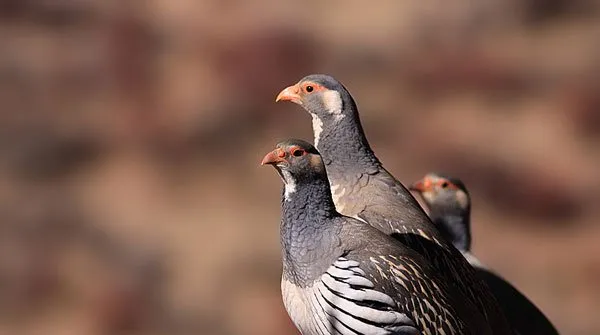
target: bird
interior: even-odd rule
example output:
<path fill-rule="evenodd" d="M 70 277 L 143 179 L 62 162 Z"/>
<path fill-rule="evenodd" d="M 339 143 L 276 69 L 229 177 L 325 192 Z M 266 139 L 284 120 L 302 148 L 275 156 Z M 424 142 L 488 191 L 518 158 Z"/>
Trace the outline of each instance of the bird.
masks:
<path fill-rule="evenodd" d="M 430 172 L 408 188 L 420 195 L 429 211 L 430 216 L 432 220 L 445 236 L 465 257 L 476 270 L 478 275 L 483 279 L 491 290 L 504 312 L 512 328 L 519 334 L 557 335 L 558 331 L 547 317 L 525 295 L 503 278 L 488 268 L 471 253 L 471 226 L 470 222 L 471 200 L 469 193 L 465 185 L 460 179 L 441 173 Z"/>
<path fill-rule="evenodd" d="M 384 167 L 371 148 L 361 124 L 357 106 L 352 96 L 343 84 L 331 76 L 323 74 L 313 74 L 302 78 L 299 82 L 284 89 L 276 96 L 276 101 L 289 101 L 299 105 L 311 115 L 315 147 L 321 154 L 327 171 L 333 199 L 337 210 L 344 215 L 358 219 L 395 238 L 424 257 L 442 275 L 450 279 L 469 301 L 478 307 L 478 313 L 484 315 L 493 330 L 493 334 L 512 334 L 505 317 L 486 284 L 477 277 L 474 270 L 455 247 L 444 238 L 409 191 L 390 173 Z"/>
<path fill-rule="evenodd" d="M 281 287 L 284 305 L 292 321 L 303 335 L 325 335 L 442 334 L 493 334 L 494 330 L 475 304 L 471 303 L 449 278 L 440 273 L 425 257 L 399 241 L 360 220 L 343 215 L 337 211 L 332 196 L 325 166 L 317 149 L 308 142 L 289 138 L 277 144 L 275 149 L 265 155 L 260 165 L 273 165 L 284 183 L 281 205 L 280 240 L 282 248 L 283 269 Z"/>

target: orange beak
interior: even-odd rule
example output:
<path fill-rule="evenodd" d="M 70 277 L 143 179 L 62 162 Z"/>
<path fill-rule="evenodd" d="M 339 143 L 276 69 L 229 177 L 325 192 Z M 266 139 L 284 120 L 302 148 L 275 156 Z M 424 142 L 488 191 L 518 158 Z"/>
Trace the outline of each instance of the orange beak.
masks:
<path fill-rule="evenodd" d="M 429 190 L 432 185 L 431 181 L 427 178 L 423 178 L 423 179 L 417 181 L 411 185 L 409 187 L 410 190 L 420 192 L 424 192 Z"/>
<path fill-rule="evenodd" d="M 298 85 L 297 84 L 288 87 L 281 91 L 276 98 L 276 102 L 283 101 L 290 101 L 301 105 L 302 103 L 301 97 L 299 94 L 300 90 Z"/>
<path fill-rule="evenodd" d="M 272 151 L 266 154 L 261 162 L 261 165 L 265 165 L 267 164 L 271 165 L 275 165 L 282 162 L 285 162 L 285 152 L 280 148 L 277 149 Z"/>

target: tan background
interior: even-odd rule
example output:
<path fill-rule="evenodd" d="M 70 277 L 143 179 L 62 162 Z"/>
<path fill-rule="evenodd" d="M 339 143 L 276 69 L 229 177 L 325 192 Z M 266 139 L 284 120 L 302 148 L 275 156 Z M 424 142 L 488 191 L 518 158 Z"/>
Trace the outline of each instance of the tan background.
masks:
<path fill-rule="evenodd" d="M 600 2 L 590 0 L 376 1 L 327 1 L 156 0 L 144 1 L 90 0 L 0 0 L 0 334 L 296 334 L 282 308 L 279 290 L 280 263 L 278 235 L 280 181 L 272 169 L 258 166 L 261 158 L 279 140 L 290 136 L 311 139 L 310 118 L 297 105 L 273 103 L 278 91 L 309 73 L 327 72 L 342 80 L 358 101 L 367 135 L 378 156 L 399 179 L 407 184 L 431 170 L 444 171 L 463 178 L 474 196 L 474 252 L 533 299 L 565 334 L 600 334 L 600 206 L 600 147 Z"/>

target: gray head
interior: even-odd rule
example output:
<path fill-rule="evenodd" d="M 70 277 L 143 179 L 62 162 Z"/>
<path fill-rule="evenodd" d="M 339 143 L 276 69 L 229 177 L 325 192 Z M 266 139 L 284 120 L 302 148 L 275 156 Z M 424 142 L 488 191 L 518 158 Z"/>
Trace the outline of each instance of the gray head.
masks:
<path fill-rule="evenodd" d="M 286 197 L 295 192 L 297 185 L 310 184 L 316 181 L 323 181 L 327 182 L 327 177 L 323 163 L 320 155 L 314 146 L 305 141 L 296 139 L 288 139 L 277 144 L 274 150 L 265 155 L 261 163 L 263 165 L 272 165 L 277 171 L 281 177 L 285 185 L 285 189 Z"/>
<path fill-rule="evenodd" d="M 313 74 L 303 78 L 296 84 L 288 87 L 281 91 L 275 101 L 290 101 L 300 105 L 308 112 L 322 119 L 337 119 L 344 118 L 345 114 L 352 113 L 356 110 L 354 102 L 349 92 L 341 83 L 331 76 L 322 74 Z M 343 108 L 351 106 L 355 108 Z"/>
<path fill-rule="evenodd" d="M 431 219 L 451 242 L 460 250 L 470 250 L 470 199 L 469 194 L 463 182 L 457 178 L 449 177 L 439 173 L 429 173 L 422 178 L 411 185 L 410 190 L 417 192 L 422 198 L 428 208 Z"/>
<path fill-rule="evenodd" d="M 362 132 L 355 102 L 349 92 L 341 83 L 331 76 L 322 74 L 313 74 L 303 78 L 297 83 L 282 90 L 277 97 L 275 101 L 289 101 L 301 105 L 312 116 L 313 122 L 313 129 L 315 137 L 315 146 L 322 150 L 319 141 L 322 136 L 327 136 L 332 131 L 338 132 L 339 130 L 335 130 L 339 124 L 341 128 L 351 128 L 346 130 Z"/>
<path fill-rule="evenodd" d="M 322 74 L 314 74 L 305 77 L 297 83 L 282 90 L 277 97 L 275 101 L 289 101 L 301 105 L 312 117 L 312 123 L 315 145 L 324 157 L 331 177 L 335 180 L 341 172 L 347 172 L 349 168 L 359 169 L 361 173 L 366 170 L 370 171 L 379 167 L 379 162 L 372 151 L 365 136 L 354 100 L 348 91 L 341 83 L 331 76 Z"/>
<path fill-rule="evenodd" d="M 429 173 L 421 179 L 412 184 L 409 188 L 414 191 L 418 192 L 426 204 L 430 211 L 453 213 L 460 213 L 467 212 L 470 208 L 470 199 L 469 194 L 463 182 L 456 178 L 449 177 L 439 173 Z"/>

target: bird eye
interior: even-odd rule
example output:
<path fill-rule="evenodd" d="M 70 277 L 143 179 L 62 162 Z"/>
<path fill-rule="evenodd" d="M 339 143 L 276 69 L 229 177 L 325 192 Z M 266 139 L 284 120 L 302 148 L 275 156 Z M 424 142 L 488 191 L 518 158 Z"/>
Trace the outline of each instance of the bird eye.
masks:
<path fill-rule="evenodd" d="M 304 155 L 305 151 L 302 149 L 295 149 L 292 151 L 292 155 L 296 157 L 300 157 L 300 156 Z"/>
<path fill-rule="evenodd" d="M 305 91 L 309 93 L 312 92 L 314 89 L 314 87 L 309 85 L 310 86 L 306 86 L 305 90 L 307 90 Z"/>
<path fill-rule="evenodd" d="M 447 188 L 449 185 L 449 183 L 447 182 L 443 182 L 441 185 L 442 188 Z"/>

